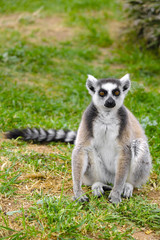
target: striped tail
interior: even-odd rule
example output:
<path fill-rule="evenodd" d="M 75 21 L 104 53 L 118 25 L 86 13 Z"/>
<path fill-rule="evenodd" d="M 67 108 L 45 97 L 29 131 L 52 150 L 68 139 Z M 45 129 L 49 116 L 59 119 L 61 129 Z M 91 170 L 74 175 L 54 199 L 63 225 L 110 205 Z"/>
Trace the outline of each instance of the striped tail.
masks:
<path fill-rule="evenodd" d="M 24 129 L 16 129 L 9 131 L 5 133 L 5 137 L 9 139 L 15 139 L 19 137 L 23 140 L 26 141 L 32 140 L 35 142 L 55 142 L 59 141 L 62 142 L 71 143 L 73 144 L 76 138 L 77 132 L 68 130 L 61 130 L 63 129 L 57 130 L 53 129 L 45 130 L 42 128 L 36 129 L 38 128 L 28 128 Z"/>

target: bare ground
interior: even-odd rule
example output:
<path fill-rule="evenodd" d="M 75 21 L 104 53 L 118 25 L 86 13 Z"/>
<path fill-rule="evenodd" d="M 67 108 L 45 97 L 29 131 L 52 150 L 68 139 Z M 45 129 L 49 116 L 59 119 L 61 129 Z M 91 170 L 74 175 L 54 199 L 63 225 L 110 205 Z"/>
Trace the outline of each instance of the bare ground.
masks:
<path fill-rule="evenodd" d="M 34 43 L 39 44 L 51 43 L 55 41 L 62 41 L 71 40 L 76 33 L 77 29 L 78 28 L 73 28 L 65 26 L 65 20 L 64 15 L 54 15 L 51 17 L 46 17 L 44 18 L 39 15 L 37 15 L 26 13 L 21 13 L 23 14 L 2 15 L 0 17 L 0 26 L 1 30 L 9 29 L 12 30 L 17 31 L 25 38 L 29 41 Z"/>

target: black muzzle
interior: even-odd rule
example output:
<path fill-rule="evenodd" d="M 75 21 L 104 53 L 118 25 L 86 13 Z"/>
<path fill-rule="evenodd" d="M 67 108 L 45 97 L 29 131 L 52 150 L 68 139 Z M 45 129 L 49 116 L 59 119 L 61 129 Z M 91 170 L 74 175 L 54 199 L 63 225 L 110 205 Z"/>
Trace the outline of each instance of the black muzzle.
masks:
<path fill-rule="evenodd" d="M 104 106 L 108 108 L 112 108 L 115 107 L 116 104 L 115 101 L 112 97 L 109 97 L 106 101 L 104 105 Z"/>

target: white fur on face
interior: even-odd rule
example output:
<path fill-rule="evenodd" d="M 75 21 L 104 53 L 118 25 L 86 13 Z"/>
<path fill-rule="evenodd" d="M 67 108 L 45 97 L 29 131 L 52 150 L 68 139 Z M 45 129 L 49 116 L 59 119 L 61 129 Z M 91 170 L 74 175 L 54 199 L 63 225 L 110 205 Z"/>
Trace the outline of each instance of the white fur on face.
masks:
<path fill-rule="evenodd" d="M 125 94 L 124 94 L 121 86 L 117 86 L 117 84 L 112 83 L 108 82 L 110 83 L 106 83 L 101 86 L 101 88 L 97 88 L 96 91 L 96 92 L 93 96 L 93 101 L 95 105 L 98 108 L 104 111 L 108 110 L 111 111 L 115 109 L 119 109 L 122 105 L 124 100 Z M 105 101 L 109 98 L 110 97 L 111 97 L 115 100 L 116 106 L 113 108 L 108 109 L 108 108 L 104 106 Z M 107 91 L 109 93 L 105 96 L 103 97 L 100 97 L 98 93 L 100 89 L 103 89 Z M 112 91 L 117 88 L 119 88 L 121 93 L 120 94 L 118 97 L 114 96 L 113 97 Z"/>
<path fill-rule="evenodd" d="M 109 96 L 116 87 L 117 89 L 117 84 L 109 83 L 105 83 L 107 84 L 103 84 L 101 88 L 107 91 L 108 93 Z"/>

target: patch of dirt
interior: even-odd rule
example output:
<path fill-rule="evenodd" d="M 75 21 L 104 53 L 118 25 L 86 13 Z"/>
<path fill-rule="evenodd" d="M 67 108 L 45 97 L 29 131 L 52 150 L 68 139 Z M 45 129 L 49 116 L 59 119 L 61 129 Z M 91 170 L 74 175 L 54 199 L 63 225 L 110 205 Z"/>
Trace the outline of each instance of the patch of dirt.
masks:
<path fill-rule="evenodd" d="M 100 53 L 96 60 L 92 61 L 92 64 L 95 66 L 99 66 L 103 67 L 105 64 L 105 59 L 110 59 L 108 58 L 112 59 L 112 55 L 113 55 L 112 53 L 113 47 L 108 47 L 110 48 L 102 48 L 98 49 L 100 50 Z M 112 64 L 108 64 L 108 68 L 111 70 L 115 70 L 124 69 L 127 67 L 123 64 L 111 63 Z"/>
<path fill-rule="evenodd" d="M 104 62 L 105 58 L 110 57 L 112 57 L 112 53 L 111 52 L 112 48 L 108 47 L 110 48 L 100 48 L 99 50 L 100 52 L 98 56 L 97 55 L 97 59 L 92 61 L 92 64 L 95 66 L 103 66 L 104 64 Z"/>
<path fill-rule="evenodd" d="M 132 237 L 134 237 L 134 239 L 139 240 L 159 240 L 159 238 L 157 238 L 157 235 L 152 230 L 144 228 L 137 228 L 137 227 L 132 225 L 132 228 L 133 232 Z M 124 233 L 130 225 L 128 224 L 126 224 L 122 226 L 121 227 L 117 225 L 118 230 L 122 233 Z"/>
<path fill-rule="evenodd" d="M 141 231 L 139 231 L 135 232 L 132 236 L 137 240 L 158 240 L 159 238 L 155 235 L 151 233 L 153 232 L 149 230 L 145 232 Z"/>
<path fill-rule="evenodd" d="M 25 149 L 26 149 L 24 153 L 26 153 L 34 151 L 38 153 L 45 154 L 57 153 L 55 154 L 59 153 L 61 152 L 56 148 L 58 147 L 55 147 L 47 145 L 40 145 L 32 144 L 28 144 Z"/>
<path fill-rule="evenodd" d="M 17 188 L 16 195 L 11 197 L 6 197 L 3 195 L 1 195 L 0 200 L 0 209 L 5 213 L 18 210 L 23 207 L 25 209 L 27 209 L 32 206 L 33 202 L 29 200 L 29 197 L 35 194 L 36 192 L 40 194 L 41 190 L 45 194 L 47 194 L 55 196 L 59 196 L 61 192 L 63 186 L 64 192 L 65 194 L 70 195 L 72 194 L 72 182 L 71 178 L 69 174 L 65 177 L 61 175 L 52 176 L 50 175 L 48 176 L 42 173 L 38 172 L 36 173 L 24 174 L 18 179 L 23 181 L 21 183 L 16 185 Z"/>
<path fill-rule="evenodd" d="M 17 179 L 23 182 L 15 185 L 17 189 L 15 196 L 10 198 L 2 196 L 0 198 L 0 207 L 4 212 L 11 211 L 15 211 L 23 206 L 26 210 L 30 205 L 26 199 L 27 196 L 31 196 L 35 191 L 43 191 L 44 194 L 60 195 L 63 186 L 64 193 L 71 195 L 72 193 L 72 181 L 70 172 L 62 175 L 57 173 L 57 171 L 55 175 L 53 171 L 35 172 L 32 170 L 28 172 L 21 173 L 23 174 Z M 34 151 L 38 153 L 47 155 L 52 154 L 62 154 L 63 151 L 65 151 L 66 146 L 61 146 L 61 149 L 57 148 L 57 146 L 41 145 L 32 144 L 28 144 L 24 146 L 19 146 L 17 149 L 18 141 L 15 141 L 15 148 L 11 150 L 15 152 L 20 151 L 25 154 L 28 154 Z M 7 157 L 1 156 L 1 160 L 2 164 L 0 168 L 1 172 L 5 167 L 9 167 L 11 165 L 11 161 L 9 161 Z M 21 166 L 18 162 L 14 168 L 18 170 Z M 9 141 L 11 140 L 1 139 L 0 142 L 5 141 Z M 63 161 L 59 158 L 59 162 Z"/>
<path fill-rule="evenodd" d="M 116 64 L 112 63 L 112 65 L 110 65 L 110 69 L 112 70 L 116 70 L 125 69 L 125 65 L 123 64 L 118 64 L 114 63 Z"/>
<path fill-rule="evenodd" d="M 30 199 L 36 199 L 33 196 L 36 194 L 41 195 L 42 192 L 47 195 L 59 197 L 63 189 L 65 195 L 72 195 L 72 181 L 70 173 L 66 174 L 58 174 L 57 172 L 55 176 L 53 172 L 35 172 L 33 173 L 23 173 L 19 178 L 22 182 L 14 186 L 17 188 L 16 193 L 17 194 L 10 197 L 6 197 L 3 195 L 0 196 L 0 209 L 4 215 L 8 215 L 8 220 L 9 228 L 19 231 L 23 230 L 22 219 L 21 221 L 22 215 L 22 209 L 27 210 L 34 205 L 35 201 Z M 14 232 L 1 229 L 0 233 L 0 237 L 9 236 Z M 43 146 L 43 151 L 41 150 L 40 151 L 50 153 L 50 148 Z M 39 150 L 39 146 L 34 146 L 34 144 L 32 148 L 30 145 L 30 149 Z M 5 225 L 2 217 L 0 217 L 0 221 L 2 225 Z M 12 211 L 19 211 L 15 213 Z M 23 213 L 27 214 L 26 211 Z M 8 213 L 11 212 L 11 215 Z M 41 238 L 36 238 L 39 239 Z"/>
<path fill-rule="evenodd" d="M 29 195 L 29 193 L 25 188 L 18 191 L 21 195 L 17 195 L 13 197 L 6 197 L 2 195 L 0 199 L 0 206 L 2 211 L 6 214 L 8 212 L 12 211 L 16 211 L 23 207 L 24 209 L 28 209 L 32 204 L 31 201 L 27 200 L 26 199 L 27 195 Z"/>
<path fill-rule="evenodd" d="M 17 231 L 19 231 L 23 230 L 23 226 L 21 218 L 23 217 L 23 210 L 21 209 L 25 209 L 24 210 L 25 217 L 27 213 L 25 210 L 29 209 L 34 203 L 34 201 L 31 201 L 30 198 L 34 192 L 29 192 L 27 188 L 26 189 L 26 184 L 22 184 L 24 183 L 18 185 L 17 195 L 10 197 L 1 196 L 0 199 L 0 206 L 3 213 L 3 214 L 8 216 L 4 218 L 7 219 L 8 219 L 8 227 Z M 14 232 L 4 229 L 3 228 L 0 232 L 0 237 L 9 236 L 11 236 Z M 0 217 L 0 221 L 2 225 L 5 225 L 3 220 L 1 216 Z M 40 192 L 36 191 L 40 194 Z M 13 212 L 16 211 L 18 212 Z"/>
<path fill-rule="evenodd" d="M 125 23 L 114 20 L 111 20 L 113 21 L 108 21 L 106 25 L 106 29 L 108 29 L 109 33 L 110 36 L 113 41 L 113 43 L 111 47 L 105 48 L 100 48 L 100 53 L 97 59 L 93 61 L 93 64 L 96 66 L 103 66 L 104 64 L 105 59 L 112 58 L 113 52 L 112 54 L 112 49 L 113 51 L 115 45 L 117 45 L 117 40 L 119 38 L 121 38 L 121 33 L 123 26 L 124 28 L 124 24 Z M 123 64 L 115 64 L 113 63 L 109 65 L 109 69 L 113 70 L 124 69 L 125 69 L 125 65 Z M 116 41 L 114 41 L 115 39 Z"/>
<path fill-rule="evenodd" d="M 22 153 L 29 153 L 33 151 L 34 151 L 41 154 L 49 154 L 53 153 L 58 154 L 62 154 L 63 150 L 64 152 L 67 145 L 64 144 L 64 146 L 61 145 L 61 149 L 58 149 L 57 146 L 59 144 L 56 144 L 55 146 L 47 145 L 43 144 L 45 145 L 40 144 L 39 146 L 38 144 L 26 143 L 28 144 L 24 146 L 20 146 L 19 144 L 20 142 L 16 140 L 13 140 L 15 145 L 15 149 L 13 150 L 12 148 L 13 152 L 14 150 L 15 152 L 20 150 L 24 152 Z M 8 142 L 12 141 L 9 139 L 5 139 L 4 135 L 2 132 L 0 135 L 0 143 L 5 142 L 3 141 Z M 8 160 L 8 158 L 6 157 L 1 156 L 1 158 L 4 162 Z"/>
<path fill-rule="evenodd" d="M 160 191 L 152 189 L 150 189 L 152 190 L 147 193 L 147 198 L 153 202 L 151 203 L 156 203 L 160 209 Z"/>
<path fill-rule="evenodd" d="M 55 176 L 54 173 L 45 173 L 37 172 L 35 173 L 30 173 L 23 175 L 18 179 L 20 179 L 24 181 L 22 185 L 23 186 L 18 186 L 19 188 L 20 193 L 24 187 L 23 185 L 25 185 L 25 189 L 27 189 L 28 193 L 31 193 L 36 190 L 43 190 L 43 193 L 49 193 L 55 195 L 55 194 L 58 195 L 61 193 L 63 184 L 64 182 L 64 191 L 66 195 L 72 191 L 72 180 L 70 174 L 65 175 L 67 176 L 56 174 Z M 24 182 L 25 178 L 27 182 L 27 183 Z"/>
<path fill-rule="evenodd" d="M 1 172 L 2 171 L 7 167 L 8 169 L 11 165 L 11 161 L 9 161 L 8 157 L 0 156 L 0 161 L 1 159 L 2 164 L 0 168 Z"/>
<path fill-rule="evenodd" d="M 158 205 L 159 208 L 160 206 L 160 191 L 157 189 L 156 189 L 149 185 L 148 187 L 148 185 L 144 185 L 142 188 L 138 189 L 134 189 L 134 194 L 141 195 L 143 198 L 143 196 L 147 197 L 148 200 L 151 200 L 151 202 Z"/>
<path fill-rule="evenodd" d="M 109 20 L 107 27 L 108 25 L 108 28 L 111 39 L 115 39 L 119 38 L 121 33 L 122 29 L 123 28 L 125 27 L 125 23 L 123 22 L 121 22 L 114 20 L 110 21 Z"/>
<path fill-rule="evenodd" d="M 66 41 L 72 39 L 74 34 L 76 34 L 76 28 L 73 29 L 70 27 L 65 26 L 64 21 L 64 15 L 54 15 L 50 17 L 42 17 L 32 14 L 27 13 L 23 13 L 23 14 L 2 15 L 0 17 L 0 28 L 4 30 L 8 28 L 16 31 L 20 32 L 23 37 L 34 43 L 41 43 L 59 41 Z"/>
<path fill-rule="evenodd" d="M 17 179 L 21 181 L 21 183 L 14 185 L 17 189 L 15 193 L 17 194 L 10 197 L 5 197 L 5 195 L 1 195 L 0 198 L 0 210 L 5 214 L 8 212 L 16 211 L 21 209 L 22 207 L 26 210 L 27 209 L 33 205 L 33 201 L 30 200 L 30 197 L 37 193 L 40 195 L 42 191 L 44 195 L 59 196 L 60 196 L 63 189 L 64 195 L 72 196 L 73 195 L 72 186 L 72 181 L 70 173 L 66 174 L 66 176 L 65 177 L 65 173 L 62 175 L 57 173 L 54 176 L 54 172 L 35 172 L 31 173 L 24 173 Z M 16 216 L 20 214 L 21 213 L 16 213 Z M 12 220 L 12 215 L 10 217 Z M 15 217 L 15 213 L 14 215 L 13 217 Z"/>

